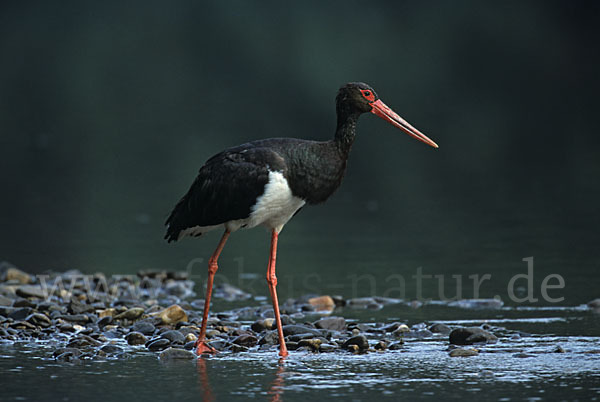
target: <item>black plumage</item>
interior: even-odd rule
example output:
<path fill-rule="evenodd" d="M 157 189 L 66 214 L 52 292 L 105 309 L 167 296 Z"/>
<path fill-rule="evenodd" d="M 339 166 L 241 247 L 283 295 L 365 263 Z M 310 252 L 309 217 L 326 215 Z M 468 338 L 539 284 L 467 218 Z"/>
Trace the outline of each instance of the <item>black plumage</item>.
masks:
<path fill-rule="evenodd" d="M 356 122 L 361 113 L 370 110 L 370 106 L 356 89 L 368 89 L 374 92 L 368 85 L 360 83 L 353 83 L 341 88 L 336 99 L 336 108 L 338 115 L 336 134 L 333 140 L 323 142 L 288 138 L 277 138 L 254 141 L 225 150 L 209 159 L 201 168 L 190 189 L 177 204 L 166 221 L 167 231 L 165 237 L 169 242 L 178 240 L 183 230 L 197 226 L 214 226 L 234 220 L 245 219 L 250 215 L 252 207 L 263 193 L 271 171 L 280 171 L 287 180 L 293 195 L 304 200 L 309 204 L 315 204 L 323 202 L 334 193 L 341 183 L 346 167 L 346 163 L 355 135 Z"/>

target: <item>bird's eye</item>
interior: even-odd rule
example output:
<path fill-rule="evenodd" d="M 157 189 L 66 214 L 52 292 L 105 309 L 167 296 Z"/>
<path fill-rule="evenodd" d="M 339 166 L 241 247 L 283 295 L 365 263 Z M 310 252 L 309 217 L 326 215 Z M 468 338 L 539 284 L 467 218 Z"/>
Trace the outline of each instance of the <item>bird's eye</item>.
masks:
<path fill-rule="evenodd" d="M 361 90 L 361 92 L 364 98 L 368 100 L 369 102 L 373 102 L 375 99 L 375 97 L 372 91 L 368 90 Z"/>

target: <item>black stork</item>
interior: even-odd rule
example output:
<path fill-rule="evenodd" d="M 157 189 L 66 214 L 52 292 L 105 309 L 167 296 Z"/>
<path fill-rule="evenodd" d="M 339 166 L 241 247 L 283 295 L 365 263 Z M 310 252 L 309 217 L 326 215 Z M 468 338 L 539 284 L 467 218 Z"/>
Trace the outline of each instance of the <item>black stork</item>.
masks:
<path fill-rule="evenodd" d="M 357 120 L 362 113 L 371 112 L 417 139 L 437 149 L 437 144 L 413 127 L 382 102 L 371 87 L 363 83 L 356 82 L 346 84 L 340 88 L 336 98 L 337 126 L 333 140 L 323 142 L 289 138 L 278 138 L 258 140 L 224 150 L 211 158 L 200 168 L 198 175 L 188 191 L 177 204 L 166 221 L 167 231 L 165 237 L 169 242 L 178 240 L 186 236 L 199 236 L 216 228 L 224 228 L 224 233 L 209 261 L 207 287 L 200 335 L 196 344 L 197 354 L 216 352 L 204 342 L 214 275 L 218 268 L 218 258 L 231 232 L 260 225 L 266 226 L 271 232 L 271 246 L 267 272 L 267 280 L 272 300 L 280 347 L 279 354 L 283 357 L 288 355 L 281 324 L 276 288 L 277 282 L 275 271 L 278 236 L 287 221 L 306 204 L 318 204 L 328 199 L 340 185 L 345 171 L 349 153 L 355 138 Z"/>

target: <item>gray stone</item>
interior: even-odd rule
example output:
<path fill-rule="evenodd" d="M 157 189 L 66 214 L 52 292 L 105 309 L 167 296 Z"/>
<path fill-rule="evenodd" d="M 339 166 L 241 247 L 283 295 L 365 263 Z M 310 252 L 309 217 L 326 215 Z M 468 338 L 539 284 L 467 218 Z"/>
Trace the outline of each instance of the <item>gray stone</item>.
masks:
<path fill-rule="evenodd" d="M 170 343 L 169 339 L 159 338 L 148 342 L 146 346 L 150 351 L 158 351 L 163 350 L 169 347 Z"/>
<path fill-rule="evenodd" d="M 19 308 L 13 311 L 9 314 L 8 313 L 8 317 L 13 319 L 14 320 L 23 320 L 32 313 L 33 310 L 29 307 L 25 307 L 23 308 Z"/>
<path fill-rule="evenodd" d="M 26 318 L 26 321 L 30 322 L 32 324 L 40 327 L 47 328 L 51 326 L 52 325 L 52 321 L 45 315 L 40 313 L 33 313 Z"/>
<path fill-rule="evenodd" d="M 72 314 L 80 314 L 90 312 L 95 312 L 95 308 L 89 304 L 85 304 L 76 299 L 72 298 L 68 306 L 68 312 Z"/>
<path fill-rule="evenodd" d="M 129 345 L 141 345 L 146 344 L 147 340 L 147 339 L 142 333 L 138 332 L 130 332 L 126 337 L 126 339 Z"/>
<path fill-rule="evenodd" d="M 234 286 L 227 283 L 223 283 L 216 286 L 213 290 L 213 297 L 220 298 L 224 299 L 228 301 L 232 301 L 247 300 L 252 296 L 250 294 Z"/>
<path fill-rule="evenodd" d="M 270 345 L 274 345 L 278 344 L 279 340 L 278 339 L 278 334 L 276 330 L 268 332 L 263 336 L 262 336 L 258 342 L 259 345 L 263 345 L 265 344 Z"/>
<path fill-rule="evenodd" d="M 101 350 L 107 354 L 115 354 L 120 353 L 124 350 L 122 348 L 115 345 L 109 344 L 104 346 L 99 350 Z"/>
<path fill-rule="evenodd" d="M 350 349 L 351 345 L 355 345 L 361 350 L 366 350 L 369 348 L 369 344 L 367 339 L 365 336 L 359 335 L 360 336 L 355 336 L 349 339 L 343 343 L 342 347 L 345 349 Z"/>
<path fill-rule="evenodd" d="M 110 325 L 113 321 L 113 317 L 109 315 L 102 318 L 97 322 L 98 327 L 101 328 L 106 327 L 104 326 Z"/>
<path fill-rule="evenodd" d="M 250 347 L 254 346 L 257 344 L 258 340 L 255 336 L 246 334 L 242 334 L 234 339 L 232 342 L 235 344 L 243 346 Z"/>
<path fill-rule="evenodd" d="M 164 350 L 159 354 L 159 358 L 161 361 L 178 360 L 192 360 L 196 358 L 196 356 L 193 352 L 183 349 L 173 348 L 169 348 Z"/>
<path fill-rule="evenodd" d="M 600 298 L 597 298 L 587 303 L 587 306 L 592 309 L 600 310 Z"/>
<path fill-rule="evenodd" d="M 315 335 L 316 336 L 321 336 L 321 332 L 319 330 L 302 325 L 297 325 L 294 324 L 290 325 L 284 325 L 283 328 L 283 332 L 285 336 L 300 334 L 311 333 Z"/>
<path fill-rule="evenodd" d="M 412 329 L 410 331 L 406 332 L 402 335 L 406 338 L 411 338 L 422 339 L 432 337 L 433 333 L 430 331 L 426 329 L 420 329 L 416 330 Z"/>
<path fill-rule="evenodd" d="M 346 327 L 346 320 L 342 317 L 326 317 L 328 318 L 323 318 L 315 322 L 314 324 L 317 328 L 335 331 L 343 331 Z"/>
<path fill-rule="evenodd" d="M 82 324 L 84 324 L 90 321 L 90 317 L 88 315 L 82 314 L 75 314 L 71 315 L 62 315 L 59 317 L 66 321 L 71 322 Z"/>
<path fill-rule="evenodd" d="M 144 308 L 131 308 L 115 316 L 114 318 L 118 320 L 125 319 L 132 320 L 132 321 L 137 319 L 142 316 L 144 312 Z"/>
<path fill-rule="evenodd" d="M 143 321 L 137 321 L 137 322 L 133 324 L 132 329 L 134 331 L 139 332 L 145 335 L 152 335 L 155 331 L 155 327 L 151 322 L 142 320 Z"/>
<path fill-rule="evenodd" d="M 456 348 L 449 352 L 449 356 L 452 357 L 466 357 L 475 356 L 479 354 L 479 352 L 477 349 L 473 349 L 469 348 L 469 349 L 460 348 Z"/>
<path fill-rule="evenodd" d="M 494 343 L 497 341 L 497 337 L 491 333 L 482 329 L 478 327 L 464 327 L 455 329 L 451 332 L 449 336 L 449 340 L 451 344 L 460 345 L 470 345 L 476 343 Z"/>
<path fill-rule="evenodd" d="M 31 297 L 43 299 L 47 298 L 47 289 L 43 289 L 41 285 L 23 285 L 16 289 L 16 295 L 27 298 Z"/>
<path fill-rule="evenodd" d="M 11 306 L 13 302 L 13 300 L 12 299 L 2 295 L 0 295 L 0 306 Z"/>
<path fill-rule="evenodd" d="M 444 324 L 440 323 L 437 323 L 430 326 L 429 329 L 432 333 L 449 334 L 451 331 L 450 327 Z"/>
<path fill-rule="evenodd" d="M 166 339 L 170 342 L 174 344 L 184 344 L 185 342 L 185 336 L 180 332 L 176 330 L 170 330 L 161 334 L 161 338 Z"/>
<path fill-rule="evenodd" d="M 295 342 L 299 342 L 300 340 L 307 339 L 315 338 L 316 335 L 313 333 L 302 333 L 304 334 L 299 334 L 291 335 L 287 337 L 289 341 Z"/>

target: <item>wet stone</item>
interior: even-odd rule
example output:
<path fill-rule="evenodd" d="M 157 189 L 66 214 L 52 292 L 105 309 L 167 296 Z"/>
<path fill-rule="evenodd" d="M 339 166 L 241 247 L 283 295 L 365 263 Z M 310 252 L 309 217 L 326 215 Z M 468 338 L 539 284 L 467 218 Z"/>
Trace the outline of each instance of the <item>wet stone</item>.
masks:
<path fill-rule="evenodd" d="M 293 325 L 283 325 L 283 332 L 285 336 L 293 335 L 310 333 L 316 336 L 320 336 L 322 334 L 319 330 L 302 325 L 297 325 L 291 324 Z"/>
<path fill-rule="evenodd" d="M 34 309 L 38 308 L 37 307 L 37 303 L 31 301 L 31 300 L 23 298 L 17 298 L 12 304 L 12 306 L 17 308 L 24 307 L 28 307 Z"/>
<path fill-rule="evenodd" d="M 131 308 L 121 313 L 116 315 L 114 318 L 118 320 L 124 319 L 131 320 L 135 320 L 142 316 L 144 312 L 144 308 Z"/>
<path fill-rule="evenodd" d="M 173 344 L 184 344 L 185 342 L 185 336 L 180 332 L 176 330 L 170 330 L 161 334 L 161 338 L 166 339 L 167 339 Z"/>
<path fill-rule="evenodd" d="M 46 289 L 44 289 L 39 285 L 23 285 L 16 289 L 16 295 L 26 298 L 30 297 L 42 299 L 46 299 L 47 295 Z"/>
<path fill-rule="evenodd" d="M 393 343 L 387 348 L 390 350 L 398 350 L 403 349 L 403 342 L 395 342 L 397 343 Z"/>
<path fill-rule="evenodd" d="M 411 330 L 408 332 L 404 333 L 404 337 L 407 338 L 414 338 L 419 339 L 430 338 L 433 334 L 432 332 L 426 329 L 422 329 L 418 330 Z"/>
<path fill-rule="evenodd" d="M 319 351 L 322 352 L 332 352 L 338 349 L 339 347 L 336 345 L 331 344 L 327 343 L 322 343 L 320 346 Z"/>
<path fill-rule="evenodd" d="M 326 317 L 328 318 L 323 318 L 315 322 L 314 324 L 316 328 L 329 330 L 336 331 L 343 331 L 346 327 L 346 320 L 342 317 Z"/>
<path fill-rule="evenodd" d="M 141 345 L 146 344 L 147 340 L 146 336 L 139 332 L 130 332 L 126 337 L 126 339 L 129 345 Z"/>
<path fill-rule="evenodd" d="M 265 330 L 271 330 L 275 328 L 276 326 L 274 318 L 265 318 L 267 319 L 258 320 L 254 322 L 251 326 L 251 329 L 256 332 L 259 333 Z"/>
<path fill-rule="evenodd" d="M 332 311 L 336 306 L 335 302 L 331 296 L 325 295 L 308 299 L 308 304 L 313 310 L 318 311 Z"/>
<path fill-rule="evenodd" d="M 452 357 L 465 357 L 476 356 L 480 353 L 477 349 L 467 348 L 469 349 L 461 348 L 456 348 L 449 352 L 449 356 Z"/>
<path fill-rule="evenodd" d="M 163 361 L 174 360 L 192 360 L 196 358 L 196 355 L 192 352 L 188 350 L 176 348 L 169 348 L 162 351 L 159 355 L 159 359 Z"/>
<path fill-rule="evenodd" d="M 265 345 L 263 344 L 272 345 L 278 344 L 278 336 L 277 331 L 269 331 L 271 332 L 267 332 L 263 337 L 262 336 L 258 342 L 259 345 Z"/>
<path fill-rule="evenodd" d="M 254 346 L 257 344 L 258 340 L 255 336 L 246 334 L 244 334 L 235 338 L 233 341 L 234 344 L 250 347 Z"/>
<path fill-rule="evenodd" d="M 374 346 L 374 349 L 378 350 L 383 351 L 387 349 L 387 343 L 385 341 L 381 340 Z"/>
<path fill-rule="evenodd" d="M 230 284 L 226 283 L 223 283 L 216 286 L 213 290 L 213 297 L 225 299 L 227 301 L 235 301 L 246 300 L 252 297 L 250 294 Z"/>
<path fill-rule="evenodd" d="M 98 327 L 101 328 L 106 327 L 104 326 L 110 325 L 113 321 L 113 320 L 112 316 L 106 316 L 102 318 L 97 322 Z"/>
<path fill-rule="evenodd" d="M 79 314 L 91 312 L 95 312 L 95 308 L 91 305 L 82 303 L 76 299 L 72 298 L 68 306 L 68 312 L 72 314 Z"/>
<path fill-rule="evenodd" d="M 410 328 L 406 325 L 404 324 L 400 324 L 397 329 L 393 331 L 392 335 L 396 336 L 397 337 L 401 337 L 405 336 L 406 333 L 410 332 Z"/>
<path fill-rule="evenodd" d="M 2 262 L 0 265 L 0 281 L 3 282 L 13 281 L 22 284 L 28 284 L 33 282 L 33 277 L 27 273 L 13 266 L 6 262 Z"/>
<path fill-rule="evenodd" d="M 287 337 L 290 341 L 294 342 L 298 342 L 301 340 L 306 339 L 310 339 L 315 337 L 315 334 L 313 333 L 305 333 L 301 334 L 291 335 Z"/>
<path fill-rule="evenodd" d="M 163 324 L 169 325 L 173 325 L 181 321 L 188 321 L 188 317 L 186 313 L 179 305 L 175 304 L 161 311 L 153 314 L 160 318 Z"/>
<path fill-rule="evenodd" d="M 359 335 L 360 336 L 355 336 L 351 338 L 344 342 L 345 343 L 341 346 L 345 349 L 355 349 L 350 347 L 354 345 L 356 346 L 361 350 L 366 350 L 369 348 L 369 344 L 367 339 L 365 336 Z"/>
<path fill-rule="evenodd" d="M 519 353 L 513 354 L 513 357 L 518 358 L 531 358 L 536 356 L 534 355 L 526 353 L 523 352 Z"/>
<path fill-rule="evenodd" d="M 123 350 L 121 347 L 114 345 L 109 344 L 102 347 L 100 350 L 107 354 L 117 354 L 123 352 Z"/>
<path fill-rule="evenodd" d="M 450 327 L 444 324 L 440 323 L 437 323 L 430 326 L 429 329 L 432 333 L 438 333 L 443 334 L 445 335 L 450 333 L 451 331 Z"/>
<path fill-rule="evenodd" d="M 450 333 L 449 338 L 449 343 L 457 345 L 469 345 L 477 343 L 494 343 L 497 341 L 497 337 L 489 332 L 485 330 L 478 327 L 464 327 L 455 329 Z"/>
<path fill-rule="evenodd" d="M 13 300 L 5 296 L 1 295 L 0 296 L 0 306 L 11 306 L 13 302 Z"/>
<path fill-rule="evenodd" d="M 45 328 L 51 327 L 52 323 L 52 322 L 46 315 L 38 313 L 36 313 L 29 315 L 26 319 L 26 321 L 30 322 L 31 324 Z"/>
<path fill-rule="evenodd" d="M 169 347 L 170 343 L 171 342 L 167 339 L 162 338 L 158 338 L 147 343 L 146 346 L 150 351 L 160 351 L 165 349 Z"/>
<path fill-rule="evenodd" d="M 142 320 L 144 321 L 139 321 L 135 322 L 131 328 L 134 331 L 139 332 L 145 335 L 151 335 L 155 332 L 156 328 L 155 327 L 151 322 Z"/>
<path fill-rule="evenodd" d="M 29 307 L 23 307 L 25 308 L 20 308 L 16 309 L 9 314 L 8 313 L 8 317 L 14 320 L 23 320 L 32 313 L 33 309 Z"/>

